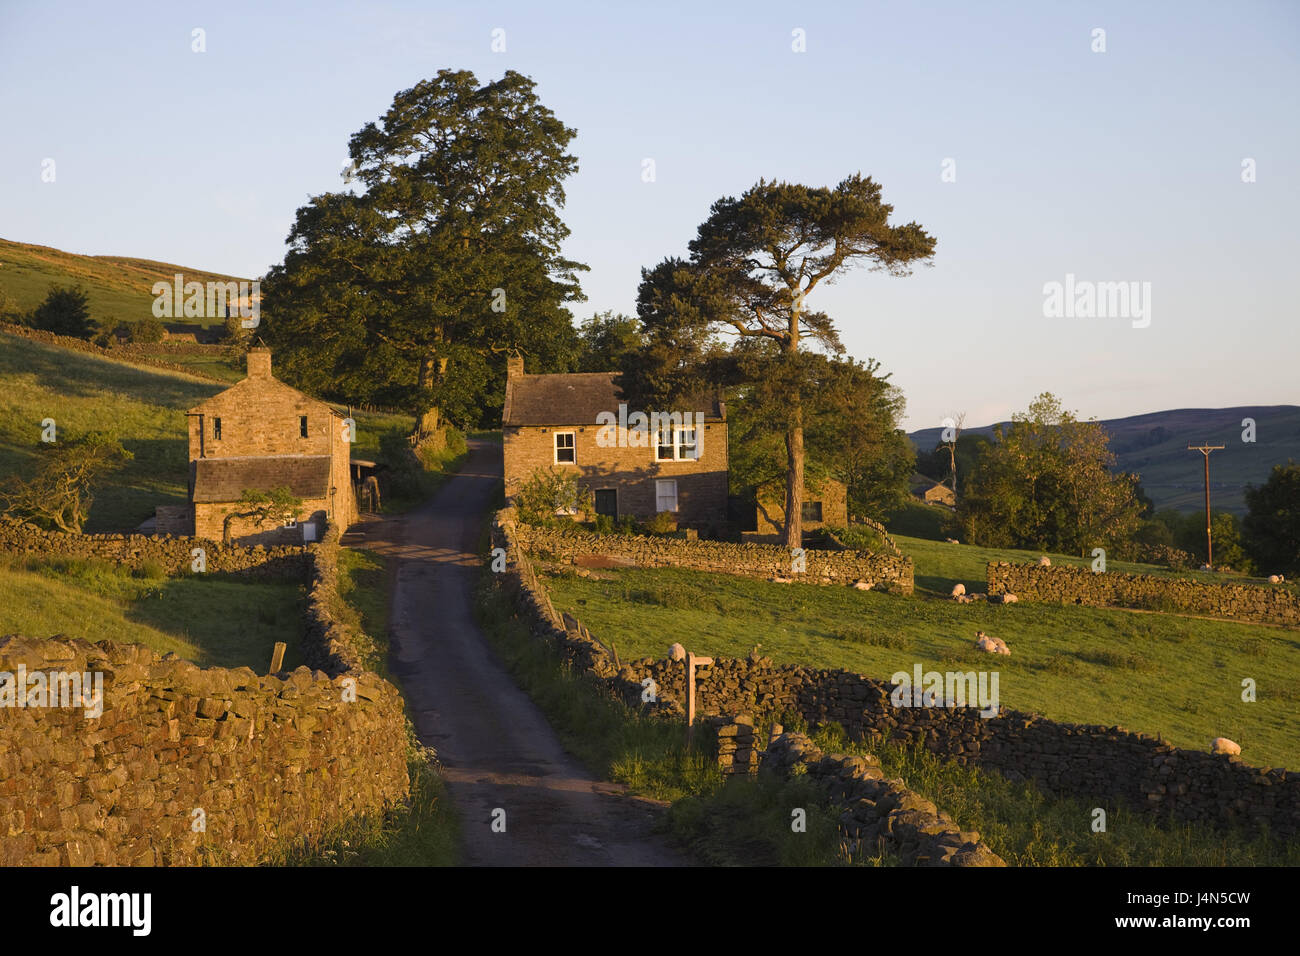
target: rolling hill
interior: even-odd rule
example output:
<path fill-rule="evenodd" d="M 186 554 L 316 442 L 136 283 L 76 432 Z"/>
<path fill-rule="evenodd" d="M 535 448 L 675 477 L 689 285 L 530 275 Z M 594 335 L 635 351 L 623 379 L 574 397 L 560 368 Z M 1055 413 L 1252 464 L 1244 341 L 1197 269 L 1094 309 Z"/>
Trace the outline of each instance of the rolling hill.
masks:
<path fill-rule="evenodd" d="M 162 280 L 170 282 L 177 273 L 183 274 L 186 281 L 240 281 L 240 277 L 229 276 L 173 264 L 126 257 L 80 255 L 42 246 L 0 239 L 0 287 L 10 300 L 10 308 L 25 311 L 35 308 L 45 298 L 50 284 L 69 285 L 80 283 L 88 294 L 91 316 L 103 328 L 111 328 L 123 321 L 132 322 L 152 315 L 153 296 L 151 290 L 155 282 Z M 188 319 L 183 321 L 211 324 L 220 320 Z"/>
<path fill-rule="evenodd" d="M 1203 507 L 1203 457 L 1186 446 L 1205 443 L 1226 446 L 1211 456 L 1211 507 L 1242 514 L 1246 513 L 1244 493 L 1247 484 L 1263 485 L 1273 465 L 1300 458 L 1300 405 L 1246 406 L 1222 409 L 1177 409 L 1101 421 L 1111 438 L 1110 446 L 1117 456 L 1117 470 L 1140 474 L 1143 488 L 1158 507 L 1188 511 Z M 930 451 L 938 442 L 942 429 L 937 427 L 916 431 L 909 435 L 918 451 Z M 1256 441 L 1244 443 L 1242 421 L 1251 417 L 1256 423 Z M 965 433 L 992 436 L 995 425 L 964 428 Z"/>

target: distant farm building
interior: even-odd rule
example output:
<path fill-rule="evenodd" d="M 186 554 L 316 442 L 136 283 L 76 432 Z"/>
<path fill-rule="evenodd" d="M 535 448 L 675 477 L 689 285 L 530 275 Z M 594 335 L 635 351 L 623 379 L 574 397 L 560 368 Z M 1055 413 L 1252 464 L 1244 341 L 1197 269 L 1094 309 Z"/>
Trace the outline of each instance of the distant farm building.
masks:
<path fill-rule="evenodd" d="M 951 488 L 918 473 L 914 473 L 911 478 L 910 489 L 913 496 L 927 503 L 955 507 L 956 503 L 955 494 Z"/>

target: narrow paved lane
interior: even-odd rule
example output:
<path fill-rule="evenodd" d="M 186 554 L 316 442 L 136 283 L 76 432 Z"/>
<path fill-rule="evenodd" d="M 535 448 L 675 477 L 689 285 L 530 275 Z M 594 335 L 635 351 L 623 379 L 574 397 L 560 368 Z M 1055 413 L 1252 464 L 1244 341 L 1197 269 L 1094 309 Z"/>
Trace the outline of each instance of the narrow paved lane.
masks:
<path fill-rule="evenodd" d="M 684 862 L 650 831 L 656 810 L 645 802 L 622 794 L 617 786 L 596 781 L 567 754 L 541 712 L 513 681 L 488 646 L 472 615 L 472 592 L 480 567 L 475 548 L 482 523 L 501 475 L 501 446 L 492 442 L 472 441 L 466 465 L 428 503 L 403 516 L 366 523 L 344 538 L 349 546 L 368 547 L 397 561 L 390 616 L 390 670 L 407 699 L 421 741 L 437 749 L 451 797 L 462 817 L 464 863 L 471 865 L 680 865 Z M 505 833 L 492 832 L 493 810 L 505 810 Z"/>

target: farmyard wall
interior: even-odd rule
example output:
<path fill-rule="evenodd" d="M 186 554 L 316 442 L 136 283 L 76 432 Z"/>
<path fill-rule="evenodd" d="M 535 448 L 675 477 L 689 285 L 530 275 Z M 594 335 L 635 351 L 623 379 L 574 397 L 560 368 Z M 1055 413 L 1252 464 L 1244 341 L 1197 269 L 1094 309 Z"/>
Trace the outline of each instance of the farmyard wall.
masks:
<path fill-rule="evenodd" d="M 357 815 L 381 812 L 407 797 L 406 724 L 402 698 L 394 686 L 368 670 L 348 628 L 334 617 L 337 537 L 332 531 L 323 544 L 277 556 L 278 549 L 220 549 L 233 569 L 305 576 L 309 594 L 304 656 L 310 664 L 287 674 L 260 676 L 251 669 L 200 668 L 171 654 L 161 658 L 144 646 L 0 637 L 0 671 L 102 672 L 102 715 L 88 718 L 84 707 L 0 707 L 0 865 L 185 865 L 206 862 L 252 864 L 292 844 L 314 838 Z M 160 560 L 148 546 L 122 552 L 126 561 Z"/>
<path fill-rule="evenodd" d="M 874 588 L 911 594 L 914 586 L 912 560 L 898 554 L 848 551 L 806 550 L 806 572 L 793 573 L 791 552 L 777 545 L 611 534 L 599 535 L 579 529 L 547 529 L 515 524 L 513 531 L 521 546 L 531 551 L 549 554 L 566 561 L 653 568 L 670 567 L 762 578 L 780 577 L 800 579 L 811 583 L 849 585 L 862 581 Z M 513 523 L 512 512 L 502 520 Z"/>
<path fill-rule="evenodd" d="M 137 569 L 154 563 L 170 576 L 191 573 L 195 559 L 193 550 L 201 547 L 207 574 L 230 574 L 265 580 L 288 579 L 301 580 L 308 571 L 309 547 L 294 545 L 244 547 L 184 536 L 153 536 L 130 534 L 76 535 L 43 530 L 33 525 L 0 517 L 0 552 L 48 557 L 53 556 L 107 560 Z"/>
<path fill-rule="evenodd" d="M 1300 830 L 1300 773 L 1247 766 L 1238 758 L 1178 749 L 1158 738 L 1113 727 L 1057 723 L 1037 715 L 1003 709 L 987 720 L 970 708 L 895 707 L 889 697 L 895 685 L 846 671 L 773 664 L 769 659 L 745 660 L 718 658 L 713 665 L 697 669 L 697 712 L 701 717 L 747 714 L 764 721 L 795 713 L 810 724 L 840 723 L 853 739 L 913 742 L 948 758 L 993 769 L 1014 780 L 1029 779 L 1048 792 L 1072 796 L 1109 808 L 1118 803 L 1156 815 L 1217 827 L 1247 822 L 1268 824 L 1274 835 L 1290 838 Z M 494 545 L 507 548 L 507 576 L 521 611 L 539 637 L 552 643 L 577 669 L 588 672 L 634 706 L 641 706 L 642 680 L 654 680 L 660 708 L 680 713 L 685 699 L 684 667 L 676 661 L 646 659 L 615 664 L 612 653 L 578 622 L 558 617 L 537 578 L 523 542 L 504 511 L 494 530 Z"/>
<path fill-rule="evenodd" d="M 1199 614 L 1263 623 L 1300 626 L 1300 597 L 1289 588 L 1226 583 L 1220 584 L 1181 578 L 1111 572 L 1096 572 L 1075 566 L 1043 566 L 1000 562 L 987 565 L 988 594 L 1014 593 L 1019 600 L 1105 607 L 1130 607 Z"/>

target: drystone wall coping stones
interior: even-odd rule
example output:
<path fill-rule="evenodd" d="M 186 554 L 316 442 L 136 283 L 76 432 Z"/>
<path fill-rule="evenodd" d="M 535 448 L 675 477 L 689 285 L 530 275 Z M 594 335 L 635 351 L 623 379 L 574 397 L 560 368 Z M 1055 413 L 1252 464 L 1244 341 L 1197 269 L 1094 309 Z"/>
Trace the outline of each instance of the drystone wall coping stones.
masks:
<path fill-rule="evenodd" d="M 903 866 L 1006 866 L 1006 862 L 985 844 L 977 831 L 963 831 L 953 819 L 925 797 L 907 788 L 900 779 L 885 779 L 877 758 L 869 755 L 824 754 L 806 735 L 789 732 L 774 737 L 762 756 L 761 771 L 790 777 L 799 765 L 825 791 L 840 810 L 839 827 L 849 840 L 849 851 L 887 852 L 897 857 Z"/>
<path fill-rule="evenodd" d="M 315 838 L 358 814 L 381 811 L 407 797 L 404 703 L 395 688 L 371 672 L 331 676 L 303 667 L 289 674 L 258 676 L 251 668 L 202 668 L 170 655 L 159 657 L 146 646 L 12 636 L 0 638 L 0 670 L 18 677 L 19 669 L 102 674 L 102 712 L 96 717 L 84 707 L 4 707 L 0 720 L 0 865 L 189 865 L 211 862 L 251 864 L 292 843 Z M 344 681 L 356 680 L 356 702 L 345 701 Z"/>
<path fill-rule="evenodd" d="M 1112 572 L 1094 572 L 1088 568 L 995 562 L 987 565 L 988 594 L 1015 593 L 1020 600 L 1103 607 L 1131 607 L 1183 612 L 1288 626 L 1300 626 L 1300 597 L 1288 589 L 1240 583 L 1214 583 L 1166 576 Z"/>
<path fill-rule="evenodd" d="M 805 550 L 806 571 L 794 573 L 791 552 L 781 546 L 749 542 L 739 543 L 639 535 L 601 535 L 578 528 L 538 528 L 517 521 L 513 513 L 498 517 L 498 525 L 507 525 L 519 545 L 529 551 L 550 554 L 572 563 L 603 562 L 605 566 L 632 566 L 646 568 L 676 567 L 716 573 L 763 578 L 790 577 L 812 583 L 851 586 L 860 581 L 879 589 L 911 593 L 914 587 L 912 559 L 897 554 L 842 550 Z"/>

